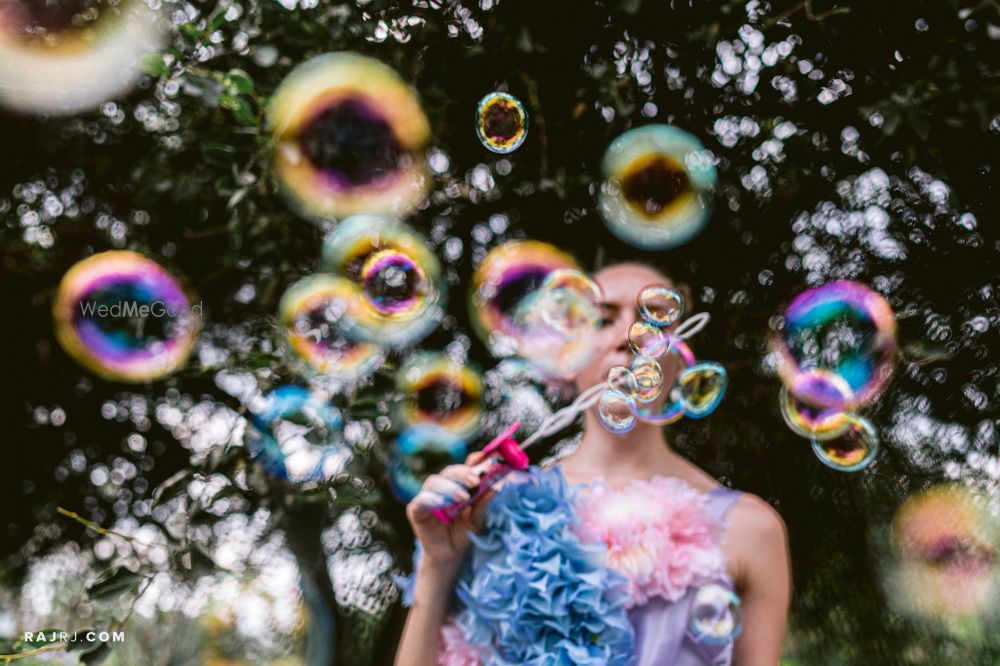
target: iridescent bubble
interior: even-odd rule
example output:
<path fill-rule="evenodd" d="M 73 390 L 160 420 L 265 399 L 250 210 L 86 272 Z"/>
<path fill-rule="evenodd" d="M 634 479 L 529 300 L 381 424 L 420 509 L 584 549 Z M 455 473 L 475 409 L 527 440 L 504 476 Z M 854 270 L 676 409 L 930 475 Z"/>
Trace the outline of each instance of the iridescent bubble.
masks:
<path fill-rule="evenodd" d="M 659 358 L 669 349 L 672 343 L 670 335 L 662 329 L 645 321 L 636 321 L 631 326 L 628 332 L 628 338 L 629 344 L 635 354 L 652 359 Z"/>
<path fill-rule="evenodd" d="M 160 51 L 166 40 L 167 22 L 143 0 L 65 0 L 41 2 L 37 0 L 4 0 L 0 5 L 0 104 L 20 112 L 53 115 L 72 114 L 96 108 L 102 103 L 126 93 L 137 83 L 142 73 L 138 65 L 142 57 Z"/>
<path fill-rule="evenodd" d="M 153 260 L 131 251 L 110 251 L 94 255 L 75 264 L 61 280 L 52 306 L 56 337 L 66 353 L 87 369 L 108 380 L 128 382 L 145 382 L 162 378 L 181 368 L 191 354 L 200 329 L 201 304 L 194 304 L 178 280 Z"/>
<path fill-rule="evenodd" d="M 602 395 L 598 405 L 598 418 L 603 427 L 609 432 L 616 434 L 624 434 L 632 430 L 636 424 L 637 419 L 634 413 L 634 402 L 627 396 L 621 392 L 609 389 Z"/>
<path fill-rule="evenodd" d="M 622 366 L 614 366 L 609 370 L 608 377 L 608 384 L 610 389 L 618 391 L 630 398 L 634 400 L 639 396 L 639 387 L 638 382 L 634 374 L 629 368 Z"/>
<path fill-rule="evenodd" d="M 404 425 L 434 424 L 463 437 L 471 437 L 478 429 L 483 410 L 483 396 L 484 388 L 480 374 L 470 367 L 459 363 L 444 353 L 422 352 L 411 357 L 400 367 L 397 377 L 397 388 L 404 395 L 399 407 L 399 417 Z"/>
<path fill-rule="evenodd" d="M 781 413 L 786 423 L 795 434 L 809 439 L 824 440 L 833 438 L 843 433 L 849 424 L 846 418 L 847 413 L 835 408 L 816 407 L 797 399 L 793 393 L 785 387 L 782 387 L 780 398 Z M 826 390 L 839 390 L 845 401 L 850 394 L 850 388 L 840 376 L 826 370 L 817 369 L 801 374 L 799 381 L 824 384 Z M 815 379 L 815 375 L 829 375 L 822 379 Z"/>
<path fill-rule="evenodd" d="M 362 213 L 390 213 L 403 215 L 411 211 L 425 196 L 429 181 L 426 175 L 423 151 L 430 135 L 429 124 L 415 92 L 392 69 L 377 60 L 352 52 L 321 54 L 297 66 L 278 87 L 268 106 L 268 123 L 274 139 L 274 169 L 283 193 L 300 214 L 317 219 L 339 218 Z"/>
<path fill-rule="evenodd" d="M 743 613 L 741 600 L 731 589 L 719 584 L 709 584 L 699 588 L 692 597 L 688 630 L 695 641 L 711 645 L 726 645 L 739 636 L 743 627 Z"/>
<path fill-rule="evenodd" d="M 352 310 L 351 301 L 358 298 L 356 286 L 347 279 L 328 275 L 313 275 L 296 282 L 283 295 L 279 305 L 279 320 L 283 343 L 292 353 L 302 369 L 329 376 L 345 382 L 351 382 L 374 372 L 381 364 L 384 357 L 378 346 L 368 343 L 353 343 L 340 334 L 338 322 Z"/>
<path fill-rule="evenodd" d="M 584 272 L 573 269 L 555 269 L 543 282 L 540 291 L 545 292 L 545 300 L 551 304 L 545 309 L 549 324 L 571 335 L 580 334 L 581 330 L 585 334 L 591 333 L 594 326 L 593 321 L 603 300 L 603 294 L 599 286 Z"/>
<path fill-rule="evenodd" d="M 599 197 L 599 209 L 609 229 L 626 243 L 648 250 L 659 250 L 675 247 L 688 241 L 702 229 L 710 214 L 712 193 L 717 179 L 716 170 L 711 156 L 694 136 L 669 125 L 648 125 L 626 131 L 612 142 L 605 153 L 602 168 L 605 179 Z"/>
<path fill-rule="evenodd" d="M 637 296 L 637 305 L 640 313 L 644 320 L 650 324 L 660 327 L 670 326 L 678 321 L 683 315 L 685 308 L 683 298 L 678 292 L 664 285 L 653 284 L 643 288 Z"/>
<path fill-rule="evenodd" d="M 553 271 L 564 269 L 580 270 L 571 256 L 549 244 L 536 241 L 512 241 L 494 247 L 478 266 L 473 276 L 469 297 L 469 308 L 473 325 L 477 333 L 495 356 L 509 356 L 518 352 L 519 342 L 525 337 L 517 316 L 518 307 L 527 296 L 537 291 Z"/>
<path fill-rule="evenodd" d="M 593 354 L 593 336 L 600 326 L 600 311 L 597 304 L 589 298 L 589 294 L 562 288 L 548 289 L 542 288 L 524 297 L 515 310 L 514 319 L 517 323 L 518 334 L 515 340 L 518 354 L 530 362 L 548 377 L 571 378 L 589 362 Z"/>
<path fill-rule="evenodd" d="M 389 465 L 388 472 L 390 487 L 400 501 L 409 502 L 416 496 L 427 477 L 449 465 L 463 463 L 467 455 L 467 444 L 462 438 L 446 429 L 434 424 L 421 424 L 409 428 L 401 433 L 396 442 L 396 448 Z"/>
<path fill-rule="evenodd" d="M 351 449 L 344 439 L 342 431 L 343 422 L 340 412 L 326 401 L 302 387 L 294 386 L 281 386 L 267 395 L 261 408 L 254 411 L 244 437 L 245 445 L 253 457 L 275 478 L 297 484 L 310 484 L 328 481 L 343 472 L 351 457 Z"/>
<path fill-rule="evenodd" d="M 879 438 L 872 424 L 866 419 L 854 414 L 843 414 L 845 424 L 842 432 L 836 436 L 822 440 L 814 439 L 812 445 L 815 455 L 827 466 L 838 471 L 853 472 L 866 468 L 875 458 L 879 447 Z"/>
<path fill-rule="evenodd" d="M 893 551 L 885 587 L 894 606 L 900 612 L 920 618 L 939 621 L 956 627 L 969 629 L 971 621 L 986 619 L 993 621 L 1000 608 L 1000 568 L 998 564 L 998 546 L 1000 539 L 995 519 L 989 513 L 989 498 L 977 490 L 954 482 L 934 486 L 911 496 L 901 505 L 893 521 L 891 532 Z"/>
<path fill-rule="evenodd" d="M 851 411 L 867 404 L 881 393 L 892 375 L 896 354 L 896 326 L 892 309 L 884 297 L 862 284 L 848 281 L 835 281 L 805 291 L 796 297 L 787 309 L 780 330 L 772 338 L 772 347 L 780 358 L 779 371 L 785 384 L 797 399 L 815 406 Z M 812 375 L 810 381 L 802 381 L 800 375 L 816 369 L 825 369 L 840 377 L 850 388 L 849 397 L 845 399 L 837 388 L 829 384 L 830 375 Z"/>
<path fill-rule="evenodd" d="M 685 406 L 679 384 L 676 380 L 685 369 L 694 365 L 696 361 L 694 354 L 686 343 L 680 340 L 674 340 L 670 350 L 659 359 L 659 364 L 663 372 L 665 382 L 669 384 L 663 405 L 658 408 L 651 405 L 637 404 L 635 412 L 638 418 L 645 423 L 656 425 L 667 425 L 675 422 L 684 416 Z"/>
<path fill-rule="evenodd" d="M 678 380 L 682 398 L 685 404 L 685 415 L 691 418 L 704 418 L 713 412 L 721 402 L 725 394 L 728 384 L 728 374 L 722 365 L 712 362 L 700 362 L 682 372 Z"/>
<path fill-rule="evenodd" d="M 390 249 L 373 253 L 364 263 L 361 270 L 362 290 L 370 306 L 380 315 L 392 318 L 409 319 L 418 316 L 425 308 L 429 293 L 428 281 L 422 268 L 409 255 Z"/>
<path fill-rule="evenodd" d="M 395 348 L 414 344 L 425 337 L 439 325 L 446 299 L 446 284 L 442 276 L 440 263 L 421 235 L 395 218 L 387 215 L 364 214 L 351 217 L 341 222 L 325 240 L 323 248 L 323 266 L 327 271 L 347 278 L 356 284 L 361 298 L 353 300 L 348 315 L 340 319 L 341 330 L 350 339 Z"/>
<path fill-rule="evenodd" d="M 638 389 L 636 401 L 640 403 L 646 403 L 654 401 L 659 397 L 664 381 L 664 373 L 659 363 L 653 359 L 637 355 L 632 361 L 629 368 L 635 378 Z"/>
<path fill-rule="evenodd" d="M 481 99 L 477 106 L 476 115 L 476 124 L 477 134 L 484 147 L 495 153 L 504 154 L 512 152 L 522 145 L 526 137 L 528 129 L 528 115 L 520 100 L 504 92 L 491 92 Z"/>

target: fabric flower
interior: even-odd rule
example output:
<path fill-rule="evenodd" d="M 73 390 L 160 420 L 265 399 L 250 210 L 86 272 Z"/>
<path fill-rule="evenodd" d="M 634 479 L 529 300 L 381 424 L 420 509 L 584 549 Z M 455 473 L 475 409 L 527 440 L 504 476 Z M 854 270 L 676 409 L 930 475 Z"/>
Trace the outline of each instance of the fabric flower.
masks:
<path fill-rule="evenodd" d="M 490 666 L 534 665 L 538 666 L 630 664 L 633 660 L 634 633 L 626 612 L 627 594 L 625 577 L 605 565 L 607 548 L 601 543 L 582 543 L 576 532 L 579 526 L 574 509 L 575 494 L 558 470 L 533 469 L 519 474 L 504 485 L 492 500 L 487 515 L 487 530 L 481 535 L 474 535 L 470 569 L 462 576 L 455 592 L 464 607 L 455 618 L 468 644 L 482 646 L 489 652 L 484 662 Z"/>
<path fill-rule="evenodd" d="M 607 565 L 625 574 L 629 582 L 627 606 L 631 608 L 645 603 L 656 595 L 672 602 L 680 600 L 691 585 L 705 584 L 726 576 L 725 558 L 722 546 L 725 530 L 723 522 L 706 513 L 707 497 L 683 481 L 675 478 L 656 477 L 648 481 L 637 480 L 618 490 L 611 488 L 600 479 L 581 487 L 575 504 L 580 520 L 576 532 L 584 542 L 605 544 L 608 549 Z"/>

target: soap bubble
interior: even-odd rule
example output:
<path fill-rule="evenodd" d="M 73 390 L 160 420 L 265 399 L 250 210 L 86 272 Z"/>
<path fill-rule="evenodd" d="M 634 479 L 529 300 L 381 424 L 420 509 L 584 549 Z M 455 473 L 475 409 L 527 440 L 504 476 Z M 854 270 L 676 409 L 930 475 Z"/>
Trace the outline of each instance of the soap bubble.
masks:
<path fill-rule="evenodd" d="M 476 126 L 477 134 L 484 147 L 495 153 L 504 154 L 512 152 L 522 145 L 526 137 L 528 129 L 528 116 L 523 104 L 516 98 L 504 92 L 491 92 L 481 99 L 477 106 L 476 115 Z"/>
<path fill-rule="evenodd" d="M 660 395 L 664 380 L 664 376 L 661 366 L 656 360 L 641 356 L 637 356 L 632 361 L 629 368 L 635 379 L 638 389 L 636 402 L 645 403 L 652 402 Z"/>
<path fill-rule="evenodd" d="M 66 115 L 97 108 L 100 104 L 128 92 L 139 80 L 142 74 L 138 63 L 144 56 L 161 51 L 165 43 L 168 23 L 143 0 L 62 0 L 58 2 L 40 2 L 36 0 L 4 0 L 0 5 L 0 104 L 19 112 L 50 115 Z"/>
<path fill-rule="evenodd" d="M 350 382 L 371 374 L 381 365 L 384 357 L 378 346 L 368 343 L 353 343 L 340 334 L 338 323 L 343 316 L 349 316 L 351 299 L 358 298 L 356 286 L 346 279 L 327 275 L 313 275 L 296 282 L 283 295 L 279 305 L 279 319 L 283 343 L 302 367 L 308 371 L 330 376 L 341 381 Z"/>
<path fill-rule="evenodd" d="M 639 391 L 639 386 L 636 378 L 632 371 L 628 368 L 623 366 L 614 366 L 609 370 L 608 377 L 608 384 L 610 389 L 618 391 L 630 398 L 634 400 L 638 397 Z"/>
<path fill-rule="evenodd" d="M 609 389 L 603 393 L 598 404 L 598 413 L 599 421 L 606 430 L 614 434 L 624 434 L 632 430 L 636 424 L 637 419 L 634 413 L 634 402 L 627 396 L 621 392 Z"/>
<path fill-rule="evenodd" d="M 375 59 L 350 52 L 321 54 L 297 66 L 278 87 L 268 106 L 268 123 L 274 139 L 274 169 L 282 191 L 296 210 L 307 217 L 319 219 L 339 218 L 361 213 L 407 214 L 424 198 L 429 182 L 425 172 L 423 149 L 430 135 L 429 124 L 415 92 L 392 69 Z"/>
<path fill-rule="evenodd" d="M 988 510 L 988 497 L 972 488 L 955 483 L 944 483 L 914 494 L 905 500 L 897 512 L 892 524 L 892 555 L 886 580 L 886 589 L 891 602 L 898 611 L 923 619 L 938 621 L 960 628 L 976 620 L 994 621 L 1000 607 L 1000 572 L 998 552 L 1000 541 L 995 519 Z"/>
<path fill-rule="evenodd" d="M 636 354 L 651 359 L 659 358 L 669 349 L 672 343 L 671 336 L 661 328 L 645 321 L 636 321 L 629 327 L 628 336 L 629 345 Z"/>
<path fill-rule="evenodd" d="M 419 492 L 421 487 L 428 476 L 438 472 L 448 465 L 462 463 L 467 455 L 467 444 L 461 437 L 440 426 L 432 424 L 420 424 L 407 429 L 400 434 L 388 470 L 390 488 L 400 501 L 409 503 Z"/>
<path fill-rule="evenodd" d="M 719 584 L 711 584 L 699 587 L 692 598 L 688 628 L 695 641 L 711 645 L 726 645 L 739 636 L 743 627 L 743 613 L 741 600 L 731 589 Z"/>
<path fill-rule="evenodd" d="M 892 374 L 896 353 L 896 326 L 893 311 L 884 297 L 862 284 L 848 281 L 835 281 L 802 292 L 789 305 L 778 333 L 772 339 L 772 347 L 780 358 L 779 371 L 783 381 L 797 399 L 819 407 L 827 407 L 849 411 L 867 404 L 882 391 Z M 845 399 L 838 388 L 829 384 L 833 374 L 840 377 L 849 386 L 849 396 Z M 832 374 L 810 374 L 805 382 L 800 376 L 816 369 L 830 370 Z"/>
<path fill-rule="evenodd" d="M 670 326 L 678 321 L 683 316 L 685 308 L 683 298 L 678 292 L 666 286 L 653 284 L 643 288 L 637 296 L 637 305 L 641 315 L 646 322 L 655 326 L 662 327 Z"/>
<path fill-rule="evenodd" d="M 310 484 L 328 481 L 343 472 L 351 457 L 351 449 L 344 440 L 342 430 L 343 423 L 340 411 L 315 394 L 299 386 L 281 386 L 266 396 L 263 407 L 253 414 L 244 436 L 245 445 L 252 456 L 275 478 L 297 484 Z"/>
<path fill-rule="evenodd" d="M 540 291 L 546 292 L 546 298 L 555 306 L 547 308 L 548 323 L 560 330 L 577 335 L 580 327 L 593 328 L 592 320 L 597 318 L 597 313 L 603 300 L 602 290 L 591 278 L 581 271 L 573 269 L 556 269 L 543 281 Z"/>
<path fill-rule="evenodd" d="M 343 220 L 323 242 L 323 267 L 331 273 L 345 277 L 355 283 L 360 297 L 351 301 L 351 309 L 340 321 L 341 330 L 347 337 L 359 342 L 368 342 L 395 348 L 415 344 L 436 328 L 441 320 L 446 299 L 446 286 L 439 261 L 420 234 L 394 217 L 386 215 L 362 214 Z"/>
<path fill-rule="evenodd" d="M 678 380 L 682 398 L 685 404 L 685 415 L 691 418 L 704 418 L 713 412 L 721 402 L 728 385 L 728 376 L 724 367 L 718 363 L 708 362 L 700 362 L 682 372 Z"/>
<path fill-rule="evenodd" d="M 605 154 L 602 166 L 604 180 L 599 199 L 599 210 L 606 224 L 613 233 L 627 243 L 648 250 L 660 250 L 675 247 L 688 241 L 702 229 L 710 215 L 711 197 L 717 178 L 712 159 L 696 137 L 669 125 L 648 125 L 626 131 L 612 142 Z"/>
<path fill-rule="evenodd" d="M 421 352 L 411 357 L 401 366 L 397 375 L 397 389 L 404 395 L 398 409 L 402 423 L 408 426 L 428 423 L 440 426 L 451 432 L 464 437 L 472 436 L 478 429 L 483 410 L 483 396 L 484 388 L 480 374 L 473 369 L 456 361 L 446 354 L 433 352 Z"/>
<path fill-rule="evenodd" d="M 131 251 L 110 251 L 94 255 L 73 265 L 60 282 L 53 306 L 56 337 L 67 354 L 87 369 L 108 380 L 127 382 L 144 382 L 162 378 L 183 367 L 192 351 L 200 328 L 201 305 L 193 303 L 178 280 L 153 260 Z"/>
<path fill-rule="evenodd" d="M 875 429 L 867 419 L 856 415 L 847 413 L 842 416 L 845 424 L 841 433 L 834 437 L 821 440 L 814 438 L 812 445 L 815 455 L 827 466 L 838 471 L 853 472 L 866 468 L 875 458 L 879 448 L 879 440 Z"/>
<path fill-rule="evenodd" d="M 679 384 L 676 380 L 685 369 L 694 365 L 696 361 L 694 354 L 686 343 L 680 340 L 674 340 L 674 343 L 666 354 L 658 360 L 663 373 L 664 381 L 670 385 L 666 392 L 666 400 L 658 409 L 651 405 L 636 404 L 635 412 L 638 418 L 645 423 L 656 425 L 667 425 L 675 422 L 683 417 L 686 405 L 682 395 Z"/>
<path fill-rule="evenodd" d="M 832 408 L 816 407 L 797 399 L 786 387 L 782 387 L 780 398 L 781 413 L 786 423 L 795 434 L 810 439 L 822 440 L 834 438 L 843 433 L 850 423 L 845 417 L 847 412 Z M 850 393 L 850 388 L 839 376 L 824 370 L 817 369 L 804 374 L 830 373 L 834 379 L 825 382 L 828 387 L 839 387 L 846 400 Z M 806 377 L 805 381 L 812 381 Z"/>

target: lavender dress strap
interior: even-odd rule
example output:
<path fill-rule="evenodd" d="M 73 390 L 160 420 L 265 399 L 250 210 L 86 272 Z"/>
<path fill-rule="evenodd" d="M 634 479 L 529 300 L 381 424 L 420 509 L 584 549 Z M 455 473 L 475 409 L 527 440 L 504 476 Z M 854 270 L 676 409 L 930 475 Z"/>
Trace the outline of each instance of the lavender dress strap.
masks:
<path fill-rule="evenodd" d="M 689 609 L 695 590 L 691 588 L 684 597 L 672 604 L 658 596 L 631 611 L 630 618 L 636 633 L 636 666 L 730 666 L 732 662 L 733 644 L 711 645 L 700 643 L 688 636 Z M 720 486 L 706 494 L 707 504 L 706 511 L 713 517 L 723 519 L 739 499 L 740 492 Z M 719 583 L 732 589 L 733 583 L 726 575 Z"/>

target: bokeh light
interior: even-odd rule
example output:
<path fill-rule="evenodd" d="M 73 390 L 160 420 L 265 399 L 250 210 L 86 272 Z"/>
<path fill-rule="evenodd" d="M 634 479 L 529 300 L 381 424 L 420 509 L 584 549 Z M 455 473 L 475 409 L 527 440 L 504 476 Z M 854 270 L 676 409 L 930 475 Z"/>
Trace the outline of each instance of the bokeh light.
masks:
<path fill-rule="evenodd" d="M 406 426 L 422 424 L 434 424 L 460 436 L 468 438 L 478 430 L 484 406 L 483 401 L 484 386 L 480 374 L 469 366 L 456 361 L 446 354 L 431 352 L 420 352 L 408 359 L 399 369 L 397 377 L 397 389 L 403 394 L 399 409 L 400 421 Z"/>

